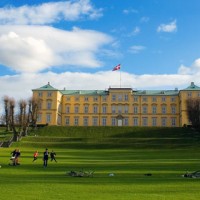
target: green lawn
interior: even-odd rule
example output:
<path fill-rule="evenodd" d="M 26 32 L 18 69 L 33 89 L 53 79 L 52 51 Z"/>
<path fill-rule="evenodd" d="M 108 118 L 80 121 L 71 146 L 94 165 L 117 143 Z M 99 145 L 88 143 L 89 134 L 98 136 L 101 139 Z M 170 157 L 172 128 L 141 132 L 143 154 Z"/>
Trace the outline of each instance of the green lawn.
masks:
<path fill-rule="evenodd" d="M 113 134 L 107 134 L 103 133 L 99 138 L 81 134 L 74 137 L 65 133 L 56 136 L 48 132 L 48 134 L 37 132 L 34 136 L 23 138 L 21 142 L 13 144 L 11 148 L 0 148 L 0 162 L 2 167 L 0 169 L 0 199 L 5 200 L 9 199 L 32 200 L 46 200 L 50 199 L 71 200 L 81 199 L 88 200 L 130 200 L 134 199 L 139 200 L 175 200 L 173 199 L 182 200 L 199 199 L 200 195 L 200 179 L 196 179 L 182 178 L 181 175 L 187 171 L 191 171 L 200 170 L 200 147 L 198 134 L 190 131 L 186 131 L 182 129 L 173 129 L 156 133 L 155 129 L 151 135 L 147 129 L 139 134 L 137 131 L 123 133 L 124 137 L 119 133 Z M 47 168 L 43 168 L 42 154 L 46 146 L 51 152 L 52 148 L 57 154 L 58 163 L 50 162 Z M 10 152 L 15 148 L 20 148 L 22 155 L 20 160 L 21 166 L 9 166 Z M 94 171 L 94 177 L 70 177 L 66 173 L 72 170 L 78 171 L 83 169 L 85 171 Z M 36 149 L 40 152 L 39 157 L 35 163 L 32 163 L 33 153 Z M 145 176 L 146 173 L 152 173 L 152 176 Z M 108 176 L 110 173 L 114 173 L 113 177 Z"/>

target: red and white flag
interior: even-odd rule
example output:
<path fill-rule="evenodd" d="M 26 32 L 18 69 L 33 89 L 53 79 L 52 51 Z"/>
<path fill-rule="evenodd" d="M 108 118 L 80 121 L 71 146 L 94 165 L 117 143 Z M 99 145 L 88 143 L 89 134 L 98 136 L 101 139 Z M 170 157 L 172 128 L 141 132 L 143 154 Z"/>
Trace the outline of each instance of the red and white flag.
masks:
<path fill-rule="evenodd" d="M 112 71 L 120 70 L 121 66 L 121 64 L 118 64 L 118 65 L 114 67 Z"/>

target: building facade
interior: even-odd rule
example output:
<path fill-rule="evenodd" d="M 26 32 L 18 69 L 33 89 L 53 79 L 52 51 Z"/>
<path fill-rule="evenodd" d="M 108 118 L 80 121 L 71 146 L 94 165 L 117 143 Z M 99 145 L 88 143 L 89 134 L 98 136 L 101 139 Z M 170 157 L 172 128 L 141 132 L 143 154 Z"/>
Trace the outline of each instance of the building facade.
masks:
<path fill-rule="evenodd" d="M 59 90 L 51 86 L 50 83 L 37 89 L 33 89 L 33 97 L 40 99 L 38 118 L 37 124 L 61 125 L 64 126 L 137 126 L 176 127 L 180 127 L 191 124 L 188 120 L 187 113 L 186 100 L 189 98 L 200 98 L 200 87 L 196 86 L 193 81 L 189 86 L 182 90 L 175 89 L 173 90 L 135 90 L 131 88 L 117 88 L 111 87 L 107 90 Z"/>

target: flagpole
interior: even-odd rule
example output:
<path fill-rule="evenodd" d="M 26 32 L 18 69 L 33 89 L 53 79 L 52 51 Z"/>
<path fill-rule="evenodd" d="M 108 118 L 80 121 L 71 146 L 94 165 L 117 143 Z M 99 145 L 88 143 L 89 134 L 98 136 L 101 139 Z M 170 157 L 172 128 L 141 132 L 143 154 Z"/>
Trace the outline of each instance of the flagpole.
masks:
<path fill-rule="evenodd" d="M 120 71 L 120 89 L 121 87 L 121 69 Z"/>

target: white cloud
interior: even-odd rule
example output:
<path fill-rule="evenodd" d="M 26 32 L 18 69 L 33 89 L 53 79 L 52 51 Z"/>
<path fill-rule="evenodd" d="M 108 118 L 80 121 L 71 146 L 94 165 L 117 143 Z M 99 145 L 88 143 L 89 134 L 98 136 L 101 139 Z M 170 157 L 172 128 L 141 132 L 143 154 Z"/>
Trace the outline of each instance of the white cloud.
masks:
<path fill-rule="evenodd" d="M 4 85 L 0 89 L 0 99 L 2 100 L 3 96 L 7 95 L 8 96 L 13 97 L 17 100 L 22 99 L 26 99 L 30 97 L 32 93 L 31 89 L 35 89 L 47 84 L 48 81 L 54 87 L 58 89 L 63 89 L 63 88 L 75 90 L 78 89 L 87 90 L 91 89 L 94 90 L 99 89 L 103 90 L 108 88 L 111 86 L 120 86 L 120 76 L 118 71 L 113 72 L 111 71 L 100 71 L 96 73 L 66 72 L 59 74 L 51 72 L 43 73 L 21 74 L 10 76 L 6 75 L 0 77 L 0 85 Z M 199 75 L 196 74 L 192 75 L 171 74 L 159 75 L 153 75 L 149 74 L 143 75 L 136 75 L 121 71 L 121 86 L 129 86 L 135 88 L 139 90 L 144 89 L 163 89 L 167 88 L 172 90 L 176 87 L 183 89 L 193 81 L 198 85 L 200 85 Z"/>
<path fill-rule="evenodd" d="M 137 45 L 133 45 L 135 46 L 131 46 L 129 49 L 129 52 L 134 53 L 132 54 L 136 54 L 139 53 L 145 49 L 147 48 L 145 46 Z"/>
<path fill-rule="evenodd" d="M 71 31 L 66 31 L 57 29 L 52 27 L 44 26 L 10 26 L 0 26 L 0 64 L 10 67 L 13 70 L 20 72 L 36 72 L 44 70 L 53 66 L 55 67 L 57 66 L 70 65 L 74 66 L 95 67 L 99 67 L 102 63 L 96 57 L 97 53 L 101 50 L 102 46 L 111 43 L 112 38 L 107 35 L 100 32 L 89 30 L 84 30 L 75 28 Z"/>
<path fill-rule="evenodd" d="M 61 20 L 66 20 L 73 21 L 85 17 L 92 19 L 102 16 L 101 9 L 95 9 L 90 2 L 90 0 L 78 0 L 74 1 L 70 0 L 72 1 L 63 1 L 44 3 L 40 5 L 34 6 L 29 6 L 25 5 L 20 7 L 8 7 L 0 8 L 0 24 L 4 25 L 6 24 L 27 25 L 25 24 L 34 25 L 39 25 L 55 23 Z"/>
<path fill-rule="evenodd" d="M 131 34 L 132 35 L 134 36 L 139 34 L 140 32 L 140 28 L 139 27 L 135 27 Z"/>
<path fill-rule="evenodd" d="M 140 22 L 145 23 L 146 23 L 151 19 L 149 17 L 145 17 L 145 16 L 141 18 L 140 21 Z"/>
<path fill-rule="evenodd" d="M 171 23 L 167 24 L 163 24 L 159 25 L 158 29 L 157 27 L 157 32 L 170 32 L 168 33 L 172 32 L 176 32 L 177 31 L 177 27 L 176 20 L 172 21 Z"/>
<path fill-rule="evenodd" d="M 193 62 L 191 66 L 187 67 L 188 66 L 181 65 L 178 70 L 178 74 L 182 74 L 183 75 L 187 74 L 188 75 L 192 75 L 197 74 L 195 75 L 200 75 L 200 58 L 197 59 Z"/>
<path fill-rule="evenodd" d="M 129 9 L 124 9 L 123 12 L 125 14 L 136 13 L 137 15 L 138 11 L 138 10 L 131 8 Z"/>

